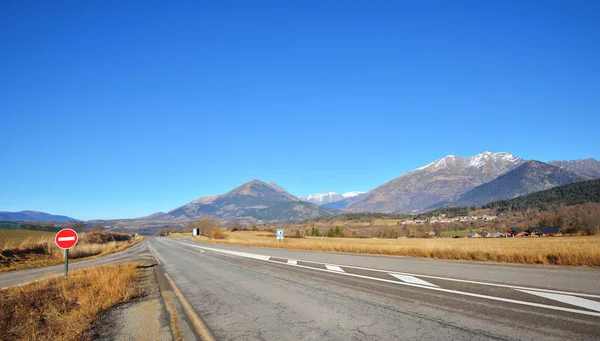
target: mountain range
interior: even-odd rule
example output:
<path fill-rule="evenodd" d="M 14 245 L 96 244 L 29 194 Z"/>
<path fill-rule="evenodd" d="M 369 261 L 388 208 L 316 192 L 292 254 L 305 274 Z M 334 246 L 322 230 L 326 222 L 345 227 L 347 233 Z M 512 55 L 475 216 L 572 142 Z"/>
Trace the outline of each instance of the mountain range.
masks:
<path fill-rule="evenodd" d="M 61 222 L 78 221 L 78 220 L 67 216 L 59 215 L 54 215 L 42 212 L 26 210 L 18 212 L 14 212 L 0 211 L 0 221 L 12 221 L 35 222 Z"/>
<path fill-rule="evenodd" d="M 524 195 L 545 190 L 552 188 L 577 182 L 588 180 L 589 179 L 566 169 L 553 166 L 549 164 L 532 160 L 524 163 L 513 170 L 506 173 L 459 196 L 455 201 L 439 203 L 433 207 L 454 206 L 480 206 L 491 202 L 513 198 Z"/>
<path fill-rule="evenodd" d="M 558 167 L 566 169 L 576 173 L 589 179 L 593 179 L 600 178 L 600 162 L 592 158 L 587 158 L 589 159 L 585 159 L 566 161 L 552 161 L 548 164 Z"/>
<path fill-rule="evenodd" d="M 239 220 L 251 222 L 267 222 L 280 223 L 318 217 L 319 216 L 336 214 L 336 212 L 299 199 L 274 183 L 268 183 L 258 180 L 252 180 L 222 195 L 199 198 L 187 204 L 174 209 L 166 213 L 160 212 L 140 219 L 149 220 L 189 220 L 200 216 L 209 215 L 229 220 Z"/>
<path fill-rule="evenodd" d="M 486 151 L 471 157 L 464 158 L 459 156 L 449 155 L 427 165 L 406 173 L 370 191 L 360 200 L 347 206 L 347 210 L 359 212 L 369 211 L 378 212 L 409 212 L 422 210 L 443 201 L 447 201 L 480 185 L 490 181 L 522 164 L 524 160 L 505 152 L 497 153 Z"/>
<path fill-rule="evenodd" d="M 503 200 L 567 184 L 591 179 L 600 178 L 600 162 L 594 159 L 543 162 L 522 159 L 506 152 L 495 153 L 486 151 L 470 157 L 448 155 L 417 169 L 405 173 L 367 192 L 349 192 L 341 194 L 331 192 L 310 195 L 298 198 L 273 182 L 269 183 L 258 180 L 252 180 L 220 195 L 202 197 L 167 212 L 158 212 L 144 217 L 127 220 L 142 222 L 183 222 L 200 216 L 209 215 L 221 218 L 227 222 L 236 220 L 248 223 L 287 223 L 342 212 L 393 212 L 400 213 L 421 212 L 440 207 L 466 205 L 482 205 L 492 201 Z M 55 216 L 40 212 L 24 211 L 20 212 L 0 212 L 0 220 L 43 221 L 74 221 L 75 219 L 63 216 Z"/>
<path fill-rule="evenodd" d="M 319 194 L 312 194 L 305 197 L 299 197 L 300 200 L 312 203 L 320 206 L 335 202 L 337 202 L 345 199 L 354 198 L 360 195 L 366 193 L 364 192 L 356 191 L 348 192 L 341 194 L 335 193 L 337 192 L 330 192 Z"/>

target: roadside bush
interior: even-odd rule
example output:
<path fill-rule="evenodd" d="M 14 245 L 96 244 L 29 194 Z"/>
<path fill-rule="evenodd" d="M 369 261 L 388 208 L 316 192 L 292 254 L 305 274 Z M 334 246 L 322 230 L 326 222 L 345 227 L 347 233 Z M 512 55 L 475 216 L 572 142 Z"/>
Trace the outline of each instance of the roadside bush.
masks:
<path fill-rule="evenodd" d="M 212 228 L 211 231 L 210 235 L 212 239 L 226 239 L 226 237 L 222 230 L 217 228 Z"/>
<path fill-rule="evenodd" d="M 134 238 L 129 234 L 124 233 L 101 231 L 103 232 L 89 232 L 80 234 L 80 238 L 79 243 L 97 244 L 102 244 L 111 242 L 126 241 L 130 241 Z"/>

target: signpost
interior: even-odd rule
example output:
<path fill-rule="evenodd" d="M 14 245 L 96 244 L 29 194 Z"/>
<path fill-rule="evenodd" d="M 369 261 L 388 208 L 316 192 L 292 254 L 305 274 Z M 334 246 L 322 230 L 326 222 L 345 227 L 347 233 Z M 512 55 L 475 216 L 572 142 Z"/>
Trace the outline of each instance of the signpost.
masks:
<path fill-rule="evenodd" d="M 74 246 L 75 246 L 78 240 L 78 235 L 74 230 L 70 229 L 62 229 L 56 234 L 55 239 L 55 244 L 60 248 L 65 250 L 65 278 L 68 274 L 68 250 Z"/>
<path fill-rule="evenodd" d="M 284 229 L 277 229 L 276 232 L 276 236 L 277 240 L 283 240 L 284 238 Z"/>

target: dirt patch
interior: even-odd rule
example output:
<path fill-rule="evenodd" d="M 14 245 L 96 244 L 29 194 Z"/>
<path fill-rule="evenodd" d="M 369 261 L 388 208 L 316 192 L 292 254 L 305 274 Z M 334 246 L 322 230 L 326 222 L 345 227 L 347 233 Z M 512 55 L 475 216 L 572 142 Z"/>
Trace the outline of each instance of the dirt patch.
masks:
<path fill-rule="evenodd" d="M 153 265 L 141 268 L 142 273 L 139 280 L 136 284 L 137 290 L 142 293 L 142 296 L 132 301 L 121 304 L 106 312 L 101 316 L 99 322 L 96 327 L 86 333 L 86 338 L 90 339 L 103 341 L 122 340 L 158 340 L 162 341 L 173 340 L 170 323 L 170 318 L 161 300 L 161 294 L 153 270 Z"/>

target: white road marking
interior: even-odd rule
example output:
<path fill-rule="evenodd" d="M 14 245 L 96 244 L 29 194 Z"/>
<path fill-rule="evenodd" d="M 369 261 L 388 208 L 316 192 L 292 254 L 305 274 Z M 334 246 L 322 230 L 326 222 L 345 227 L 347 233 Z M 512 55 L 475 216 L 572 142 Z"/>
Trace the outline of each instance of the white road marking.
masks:
<path fill-rule="evenodd" d="M 294 260 L 288 259 L 287 264 L 296 265 L 297 265 L 297 260 Z"/>
<path fill-rule="evenodd" d="M 67 237 L 60 237 L 59 236 L 58 241 L 71 241 L 75 240 L 75 236 L 69 236 Z"/>
<path fill-rule="evenodd" d="M 534 291 L 524 290 L 517 290 L 519 291 L 538 296 L 565 303 L 572 305 L 581 307 L 592 310 L 599 311 L 600 313 L 600 302 L 598 302 L 578 297 L 560 294 L 547 293 Z"/>
<path fill-rule="evenodd" d="M 325 264 L 326 268 L 329 270 L 335 271 L 338 272 L 344 272 L 344 271 L 341 267 L 334 265 Z"/>
<path fill-rule="evenodd" d="M 380 278 L 330 270 L 300 265 L 289 265 L 323 272 L 335 273 L 342 275 L 367 279 L 400 285 L 415 287 L 436 291 L 449 293 L 472 297 L 481 298 L 490 300 L 516 304 L 547 309 L 567 312 L 585 315 L 600 317 L 600 313 L 568 308 L 517 300 L 474 293 L 441 288 L 434 286 L 429 286 Z M 281 264 L 281 262 L 270 260 L 270 256 L 259 255 L 242 252 L 211 248 L 202 246 L 198 246 L 179 242 L 175 242 L 188 246 L 227 254 L 231 254 L 254 259 L 263 260 L 274 263 Z M 533 288 L 511 286 L 505 285 L 497 285 L 481 282 L 474 282 L 479 284 L 506 287 L 541 292 L 541 291 L 550 292 L 549 290 Z M 390 273 L 386 271 L 372 269 L 347 266 L 343 265 L 346 267 Z M 421 277 L 447 279 L 442 277 L 416 275 Z M 451 280 L 462 282 L 473 282 L 475 281 L 465 281 L 454 279 Z M 588 294 L 574 294 L 582 296 Z M 600 297 L 595 295 L 587 295 L 594 297 Z M 312 263 L 322 264 L 324 263 L 313 262 Z M 396 272 L 396 274 L 406 274 Z"/>
<path fill-rule="evenodd" d="M 410 273 L 398 272 L 394 273 L 414 276 L 418 276 L 424 278 L 438 279 L 442 280 L 465 283 L 499 287 L 514 289 L 533 290 L 537 291 L 561 294 L 574 295 L 583 297 L 600 298 L 600 295 L 570 292 L 538 288 L 532 288 L 520 286 L 491 283 L 469 280 L 458 279 L 445 277 L 426 275 Z M 353 266 L 341 265 L 347 268 L 362 270 L 366 270 L 378 272 L 382 272 L 389 273 L 389 270 L 384 270 L 359 267 Z"/>
<path fill-rule="evenodd" d="M 390 273 L 390 275 L 399 279 L 405 282 L 416 284 L 420 284 L 421 285 L 438 287 L 437 285 L 430 283 L 413 276 L 403 275 L 402 274 Z"/>
<path fill-rule="evenodd" d="M 203 247 L 182 243 L 179 244 L 184 244 L 190 246 L 203 249 L 205 250 L 223 253 L 242 257 L 268 261 L 270 258 L 270 256 L 260 255 L 242 252 L 226 250 L 207 247 Z"/>

